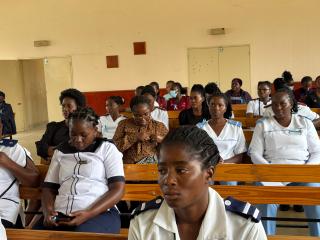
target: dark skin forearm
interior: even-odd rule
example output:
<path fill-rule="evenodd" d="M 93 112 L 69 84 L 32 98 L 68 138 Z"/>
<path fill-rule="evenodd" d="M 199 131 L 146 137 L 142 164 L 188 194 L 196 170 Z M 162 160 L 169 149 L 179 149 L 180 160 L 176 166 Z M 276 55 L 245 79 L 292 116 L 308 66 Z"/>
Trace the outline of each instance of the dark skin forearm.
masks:
<path fill-rule="evenodd" d="M 313 123 L 316 129 L 320 129 L 320 118 L 313 120 Z"/>
<path fill-rule="evenodd" d="M 43 209 L 45 215 L 47 215 L 49 212 L 54 211 L 54 204 L 57 193 L 58 193 L 57 190 L 52 189 L 48 188 L 42 188 L 42 196 L 41 200 Z"/>
<path fill-rule="evenodd" d="M 14 162 L 14 161 L 7 156 L 4 152 L 0 152 L 0 166 L 10 171 L 12 175 L 14 175 L 22 185 L 30 187 L 34 187 L 38 186 L 40 181 L 39 180 L 40 177 L 38 169 L 37 169 L 32 161 L 28 156 L 27 159 L 26 167 L 23 167 Z"/>
<path fill-rule="evenodd" d="M 238 154 L 228 159 L 224 160 L 224 163 L 240 163 L 242 162 L 243 154 L 243 153 L 239 154 Z"/>
<path fill-rule="evenodd" d="M 116 182 L 108 185 L 109 189 L 109 191 L 103 195 L 101 199 L 96 202 L 89 210 L 92 214 L 94 216 L 98 215 L 103 212 L 112 207 L 120 201 L 124 194 L 124 189 L 125 183 L 123 182 Z"/>

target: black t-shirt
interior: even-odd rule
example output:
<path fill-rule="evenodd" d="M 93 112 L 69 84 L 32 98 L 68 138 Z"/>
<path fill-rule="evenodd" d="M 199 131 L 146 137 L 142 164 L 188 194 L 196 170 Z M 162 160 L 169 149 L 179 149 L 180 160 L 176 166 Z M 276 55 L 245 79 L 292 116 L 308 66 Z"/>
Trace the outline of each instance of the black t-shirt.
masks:
<path fill-rule="evenodd" d="M 180 112 L 179 117 L 179 124 L 182 125 L 195 125 L 198 123 L 203 121 L 204 120 L 209 120 L 210 118 L 210 114 L 208 108 L 209 107 L 204 106 L 202 109 L 202 115 L 200 116 L 195 116 L 193 113 L 193 112 L 192 108 L 187 109 Z"/>
<path fill-rule="evenodd" d="M 47 127 L 45 132 L 41 139 L 41 140 L 36 142 L 37 152 L 37 153 L 40 157 L 47 158 L 48 156 L 48 147 L 51 146 L 57 146 L 69 140 L 69 131 L 68 127 L 65 122 L 66 121 L 62 121 L 60 122 L 51 122 L 47 124 Z"/>
<path fill-rule="evenodd" d="M 320 108 L 320 96 L 319 98 L 315 92 L 312 92 L 308 94 L 305 100 L 305 102 L 309 108 Z"/>

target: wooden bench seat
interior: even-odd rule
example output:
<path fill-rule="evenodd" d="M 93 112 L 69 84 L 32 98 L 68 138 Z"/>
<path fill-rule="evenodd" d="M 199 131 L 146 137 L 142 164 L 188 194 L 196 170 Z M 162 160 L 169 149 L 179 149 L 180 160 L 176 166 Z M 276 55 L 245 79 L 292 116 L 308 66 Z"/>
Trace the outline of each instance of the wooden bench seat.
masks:
<path fill-rule="evenodd" d="M 127 240 L 127 233 L 123 234 L 110 234 L 88 233 L 58 231 L 36 230 L 20 229 L 6 229 L 8 240 Z M 316 237 L 302 236 L 288 236 L 277 235 L 273 236 L 268 236 L 268 240 L 313 240 L 320 239 Z"/>
<path fill-rule="evenodd" d="M 39 230 L 19 229 L 6 229 L 8 240 L 126 240 L 127 238 L 127 234 L 110 234 L 90 233 L 78 232 L 56 231 Z"/>

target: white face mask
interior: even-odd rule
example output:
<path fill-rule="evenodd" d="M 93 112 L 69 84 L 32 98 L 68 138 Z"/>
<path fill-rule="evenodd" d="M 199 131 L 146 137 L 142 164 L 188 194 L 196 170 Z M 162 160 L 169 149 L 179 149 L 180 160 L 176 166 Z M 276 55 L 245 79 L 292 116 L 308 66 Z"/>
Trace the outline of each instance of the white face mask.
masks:
<path fill-rule="evenodd" d="M 170 94 L 174 99 L 177 95 L 177 92 L 175 90 L 172 90 L 171 89 Z"/>

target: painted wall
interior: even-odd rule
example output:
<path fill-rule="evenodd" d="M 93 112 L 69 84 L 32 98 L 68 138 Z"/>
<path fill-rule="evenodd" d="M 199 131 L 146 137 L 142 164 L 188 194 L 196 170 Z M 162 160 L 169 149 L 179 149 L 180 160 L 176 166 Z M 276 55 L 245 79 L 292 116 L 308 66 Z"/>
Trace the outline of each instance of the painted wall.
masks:
<path fill-rule="evenodd" d="M 6 93 L 6 102 L 11 104 L 13 111 L 15 114 L 15 120 L 17 128 L 17 131 L 23 131 L 25 128 L 25 111 L 26 105 L 24 99 L 24 92 L 23 87 L 24 89 L 22 74 L 22 69 L 20 61 L 10 60 L 8 61 L 0 61 L 0 90 Z"/>
<path fill-rule="evenodd" d="M 59 121 L 63 120 L 62 112 L 59 100 L 59 97 L 62 90 L 72 87 L 72 71 L 71 58 L 69 57 L 59 58 L 53 57 L 47 59 L 44 65 L 44 72 L 46 85 L 47 99 L 48 120 L 49 122 L 54 121 Z"/>
<path fill-rule="evenodd" d="M 187 49 L 193 47 L 224 46 L 250 44 L 251 54 L 251 92 L 256 93 L 256 83 L 260 80 L 272 80 L 280 75 L 284 69 L 291 70 L 297 82 L 305 73 L 314 77 L 319 74 L 320 50 L 319 13 L 320 1 L 316 0 L 190 0 L 186 1 L 180 0 L 137 0 L 133 1 L 115 0 L 29 0 L 28 3 L 20 0 L 1 1 L 0 16 L 0 59 L 15 59 L 51 56 L 71 56 L 73 67 L 73 86 L 85 91 L 128 89 L 152 81 L 159 81 L 162 88 L 167 80 L 172 79 L 188 85 Z M 133 56 L 131 44 L 135 41 L 147 41 L 147 55 Z M 119 54 L 120 69 L 106 69 L 105 64 L 105 56 Z M 209 36 L 206 30 L 216 27 L 226 27 L 226 34 L 222 36 Z M 33 48 L 33 40 L 46 39 L 52 41 L 52 46 L 43 48 Z"/>
<path fill-rule="evenodd" d="M 37 59 L 33 60 L 21 60 L 23 83 L 24 81 L 25 111 L 25 117 L 26 129 L 30 129 L 37 126 L 47 123 L 48 119 L 47 105 L 47 101 L 44 72 L 43 61 L 42 59 Z"/>

